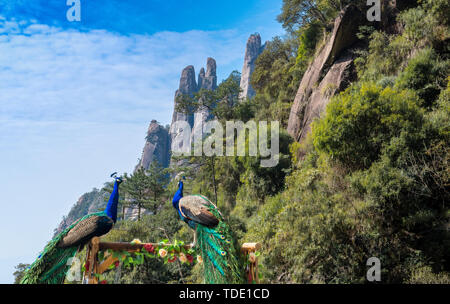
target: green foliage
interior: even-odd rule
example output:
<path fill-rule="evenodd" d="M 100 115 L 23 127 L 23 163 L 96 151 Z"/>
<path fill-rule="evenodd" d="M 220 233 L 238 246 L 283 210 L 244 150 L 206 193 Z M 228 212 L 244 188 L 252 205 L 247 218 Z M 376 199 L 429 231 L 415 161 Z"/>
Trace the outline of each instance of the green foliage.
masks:
<path fill-rule="evenodd" d="M 19 264 L 15 266 L 15 270 L 16 270 L 13 274 L 15 278 L 14 280 L 14 284 L 19 284 L 25 273 L 26 269 L 30 266 L 29 264 L 19 263 Z"/>
<path fill-rule="evenodd" d="M 432 268 L 429 266 L 423 266 L 419 264 L 412 269 L 412 274 L 410 278 L 407 283 L 412 284 L 450 284 L 450 275 L 447 273 L 434 273 Z"/>
<path fill-rule="evenodd" d="M 242 165 L 243 170 L 240 177 L 243 187 L 239 190 L 245 193 L 245 196 L 253 201 L 263 200 L 267 196 L 276 194 L 284 188 L 284 179 L 291 166 L 291 161 L 290 157 L 289 146 L 292 142 L 291 138 L 283 129 L 280 133 L 280 160 L 278 166 L 266 168 L 261 167 L 261 157 L 239 157 L 239 160 Z"/>
<path fill-rule="evenodd" d="M 388 87 L 383 89 L 376 85 L 369 83 L 363 83 L 362 85 L 352 87 L 333 99 L 327 107 L 327 115 L 320 121 L 313 123 L 314 146 L 320 151 L 324 151 L 332 158 L 351 168 L 367 168 L 374 161 L 378 159 L 383 148 L 393 138 L 405 132 L 405 139 L 411 147 L 417 147 L 421 128 L 424 119 L 423 112 L 419 107 L 419 100 L 414 93 L 406 90 L 398 91 Z"/>
<path fill-rule="evenodd" d="M 407 44 L 402 36 L 393 36 L 381 31 L 375 31 L 370 35 L 369 46 L 368 50 L 362 52 L 362 56 L 356 59 L 355 63 L 358 73 L 359 78 L 365 81 L 376 81 L 385 76 L 391 76 L 396 75 L 398 69 L 404 65 L 403 61 L 411 50 L 411 46 Z"/>
<path fill-rule="evenodd" d="M 306 66 L 302 61 L 296 64 L 296 60 L 298 44 L 298 38 L 294 36 L 283 40 L 277 36 L 267 43 L 264 50 L 255 62 L 255 69 L 252 75 L 251 83 L 256 92 L 256 96 L 251 100 L 255 105 L 257 114 L 256 120 L 278 120 L 284 128 L 286 127 L 290 111 L 290 107 L 298 88 L 298 84 Z"/>
<path fill-rule="evenodd" d="M 338 12 L 344 8 L 344 6 L 352 2 L 356 2 L 356 4 L 362 4 L 363 1 L 333 0 L 283 0 L 282 13 L 277 18 L 280 23 L 282 23 L 283 27 L 289 31 L 292 31 L 299 27 L 302 27 L 314 22 L 321 24 L 321 26 L 325 27 L 329 25 L 330 21 L 334 19 Z"/>
<path fill-rule="evenodd" d="M 382 283 L 446 283 L 450 279 L 447 257 L 450 250 L 450 235 L 445 228 L 448 224 L 450 193 L 449 155 L 450 129 L 449 87 L 441 92 L 435 109 L 431 112 L 426 112 L 414 91 L 395 89 L 388 85 L 382 87 L 372 83 L 361 83 L 353 86 L 332 100 L 325 115 L 313 125 L 313 132 L 302 147 L 306 154 L 297 167 L 286 179 L 285 190 L 273 196 L 266 197 L 263 204 L 254 208 L 252 212 L 247 213 L 245 241 L 258 240 L 264 244 L 262 262 L 263 266 L 263 281 L 267 283 L 364 283 L 367 269 L 365 263 L 369 257 L 378 257 L 382 263 Z M 291 147 L 293 153 L 301 147 L 294 143 Z"/>
<path fill-rule="evenodd" d="M 422 5 L 405 11 L 400 14 L 397 19 L 402 25 L 404 29 L 402 35 L 414 48 L 418 49 L 431 46 L 436 49 L 446 52 L 449 52 L 448 45 L 449 44 L 444 41 L 450 38 L 450 30 L 448 22 L 449 18 L 445 13 L 449 11 L 449 5 L 447 1 L 438 0 L 438 1 L 427 0 L 422 2 Z M 447 44 L 447 46 L 443 46 L 443 44 Z"/>
<path fill-rule="evenodd" d="M 136 170 L 135 173 L 129 176 L 125 173 L 124 177 L 125 181 L 122 187 L 126 197 L 124 205 L 128 207 L 133 206 L 138 208 L 138 222 L 141 217 L 141 209 L 144 208 L 150 210 L 154 215 L 161 204 L 161 198 L 166 192 L 165 187 L 168 182 L 167 170 L 161 167 L 157 162 L 153 162 L 148 170 L 141 167 Z"/>
<path fill-rule="evenodd" d="M 441 90 L 445 87 L 445 79 L 450 72 L 450 60 L 444 61 L 440 59 L 433 49 L 427 48 L 422 50 L 413 58 L 409 62 L 407 66 L 399 76 L 396 84 L 400 88 L 406 88 L 415 90 L 419 96 L 424 102 L 424 106 L 431 108 L 439 95 Z"/>
<path fill-rule="evenodd" d="M 448 1 L 444 0 L 420 0 L 420 2 L 424 8 L 425 8 L 432 14 L 437 17 L 438 22 L 443 25 L 450 26 L 450 4 Z"/>
<path fill-rule="evenodd" d="M 299 30 L 299 44 L 297 53 L 296 64 L 298 66 L 307 64 L 309 59 L 315 50 L 316 45 L 319 40 L 320 36 L 320 26 L 316 23 L 311 23 L 304 27 Z"/>
<path fill-rule="evenodd" d="M 426 0 L 422 6 L 418 6 L 401 12 L 397 17 L 397 21 L 403 30 L 400 34 L 389 34 L 381 30 L 375 31 L 371 33 L 368 40 L 369 44 L 368 50 L 360 50 L 361 56 L 355 60 L 360 79 L 366 81 L 376 81 L 385 76 L 395 76 L 407 66 L 410 59 L 414 58 L 421 49 L 432 47 L 447 57 L 449 52 L 447 40 L 450 38 L 450 28 L 443 23 L 442 11 L 448 10 L 448 5 L 442 1 L 435 2 Z M 427 65 L 428 69 L 432 68 L 434 73 L 440 73 L 449 64 L 438 62 L 436 54 L 433 54 L 426 65 L 422 57 L 423 66 L 409 67 L 411 73 L 414 68 L 420 69 Z M 370 32 L 364 27 L 359 37 L 365 36 Z M 416 70 L 417 74 L 423 71 Z"/>
<path fill-rule="evenodd" d="M 236 71 L 233 71 L 228 78 L 221 83 L 215 90 L 202 89 L 192 96 L 186 95 L 184 94 L 179 96 L 177 100 L 177 105 L 175 110 L 181 113 L 193 113 L 203 108 L 208 109 L 210 113 L 220 121 L 225 121 L 235 119 L 238 117 L 247 120 L 251 117 L 251 105 L 247 103 L 243 105 L 240 105 L 239 95 L 241 91 L 240 86 L 240 73 Z"/>
<path fill-rule="evenodd" d="M 350 194 L 341 192 L 345 182 L 339 172 L 327 167 L 320 168 L 304 162 L 301 169 L 293 172 L 287 181 L 287 189 L 282 193 L 268 199 L 265 205 L 260 208 L 257 216 L 251 219 L 250 227 L 245 239 L 257 239 L 265 243 L 262 262 L 265 266 L 263 276 L 267 282 L 302 283 L 361 283 L 364 279 L 364 248 L 354 243 L 356 231 L 363 228 L 359 221 L 353 205 L 349 202 Z"/>

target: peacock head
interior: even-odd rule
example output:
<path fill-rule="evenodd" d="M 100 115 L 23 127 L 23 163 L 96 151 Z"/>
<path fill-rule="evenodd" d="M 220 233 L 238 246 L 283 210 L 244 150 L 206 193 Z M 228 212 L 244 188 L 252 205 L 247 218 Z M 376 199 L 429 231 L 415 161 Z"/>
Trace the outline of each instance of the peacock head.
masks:
<path fill-rule="evenodd" d="M 123 178 L 119 176 L 116 175 L 119 173 L 115 172 L 111 174 L 111 177 L 114 178 L 114 179 L 117 184 L 121 184 L 123 182 Z"/>
<path fill-rule="evenodd" d="M 184 175 L 178 183 L 178 188 L 181 189 L 182 189 L 184 184 L 183 181 L 183 180 L 187 180 L 186 179 Z"/>

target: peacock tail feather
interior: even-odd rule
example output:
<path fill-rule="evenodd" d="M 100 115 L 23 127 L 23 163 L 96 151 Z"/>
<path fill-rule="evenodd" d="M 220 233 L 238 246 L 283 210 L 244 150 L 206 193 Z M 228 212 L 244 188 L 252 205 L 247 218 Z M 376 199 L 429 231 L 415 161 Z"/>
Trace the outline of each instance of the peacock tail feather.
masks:
<path fill-rule="evenodd" d="M 225 222 L 221 214 L 216 207 L 206 198 L 201 196 L 205 201 L 209 202 L 209 210 L 219 220 L 219 224 L 213 228 L 209 228 L 201 224 L 197 224 L 196 232 L 197 236 L 197 246 L 203 261 L 205 283 L 210 284 L 240 284 L 245 283 L 244 269 L 239 252 L 236 248 L 239 248 L 229 226 Z"/>
<path fill-rule="evenodd" d="M 105 212 L 99 212 L 97 213 L 89 214 L 78 220 L 52 239 L 46 246 L 38 258 L 32 263 L 19 284 L 60 284 L 64 283 L 65 277 L 71 266 L 72 265 L 68 264 L 69 259 L 73 258 L 82 245 L 77 245 L 63 248 L 58 247 L 58 243 L 68 234 L 70 230 L 80 222 L 94 216 L 104 216 Z"/>

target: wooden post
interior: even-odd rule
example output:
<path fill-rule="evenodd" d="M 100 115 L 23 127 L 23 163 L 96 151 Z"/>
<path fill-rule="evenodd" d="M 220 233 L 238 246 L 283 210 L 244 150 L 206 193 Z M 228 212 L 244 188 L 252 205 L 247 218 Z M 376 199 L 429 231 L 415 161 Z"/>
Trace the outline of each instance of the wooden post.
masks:
<path fill-rule="evenodd" d="M 255 252 L 261 249 L 262 245 L 259 243 L 244 243 L 241 247 L 241 251 L 244 252 Z"/>
<path fill-rule="evenodd" d="M 88 279 L 88 284 L 98 284 L 98 278 L 94 276 L 97 272 L 98 265 L 98 256 L 100 240 L 98 237 L 94 237 L 91 241 L 90 246 L 89 264 Z"/>
<path fill-rule="evenodd" d="M 108 271 L 109 266 L 118 261 L 120 261 L 116 258 L 115 258 L 111 255 L 107 257 L 98 267 L 97 273 L 100 274 L 104 273 L 107 269 Z"/>
<path fill-rule="evenodd" d="M 250 263 L 248 268 L 246 269 L 247 273 L 248 281 L 249 284 L 253 283 L 253 279 L 256 283 L 259 283 L 258 270 L 258 258 L 256 257 L 254 261 Z M 244 243 L 241 248 L 241 251 L 244 255 L 245 259 L 248 259 L 250 254 L 255 252 L 261 249 L 262 245 L 259 243 Z"/>

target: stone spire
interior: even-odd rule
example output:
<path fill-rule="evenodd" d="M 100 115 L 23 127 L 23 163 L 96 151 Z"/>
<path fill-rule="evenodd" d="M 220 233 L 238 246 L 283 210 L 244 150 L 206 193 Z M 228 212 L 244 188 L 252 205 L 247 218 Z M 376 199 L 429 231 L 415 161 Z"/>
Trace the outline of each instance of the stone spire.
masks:
<path fill-rule="evenodd" d="M 163 167 L 168 167 L 170 159 L 170 139 L 169 135 L 168 130 L 159 124 L 156 120 L 152 120 L 149 127 L 147 132 L 146 141 L 140 161 L 135 170 L 140 168 L 149 169 L 150 165 L 153 161 L 157 161 Z"/>
<path fill-rule="evenodd" d="M 213 58 L 212 58 L 208 58 L 207 63 L 206 74 L 203 67 L 200 71 L 198 85 L 199 89 L 214 90 L 217 88 L 216 62 Z M 199 140 L 203 139 L 202 129 L 205 122 L 211 118 L 211 114 L 209 110 L 203 107 L 199 109 L 194 115 L 194 124 L 192 130 L 191 142 L 197 139 Z"/>
<path fill-rule="evenodd" d="M 182 131 L 175 127 L 175 123 L 178 121 L 187 121 L 192 128 L 194 121 L 194 115 L 190 113 L 189 114 L 181 113 L 176 111 L 178 97 L 182 95 L 188 95 L 192 96 L 196 93 L 198 89 L 197 84 L 195 78 L 195 70 L 193 66 L 188 66 L 183 70 L 181 75 L 179 89 L 175 92 L 174 109 L 170 130 L 170 134 L 172 146 L 172 150 L 177 150 L 184 148 L 179 146 L 175 149 L 174 149 L 173 145 L 177 145 L 181 144 L 180 137 L 182 135 Z"/>
<path fill-rule="evenodd" d="M 255 62 L 258 57 L 262 52 L 264 50 L 264 46 L 261 45 L 261 38 L 259 34 L 254 34 L 249 37 L 247 42 L 244 63 L 241 75 L 241 79 L 240 86 L 242 91 L 239 97 L 243 99 L 247 97 L 250 98 L 254 96 L 255 92 L 251 86 L 250 82 L 251 76 L 254 70 L 255 66 Z"/>

